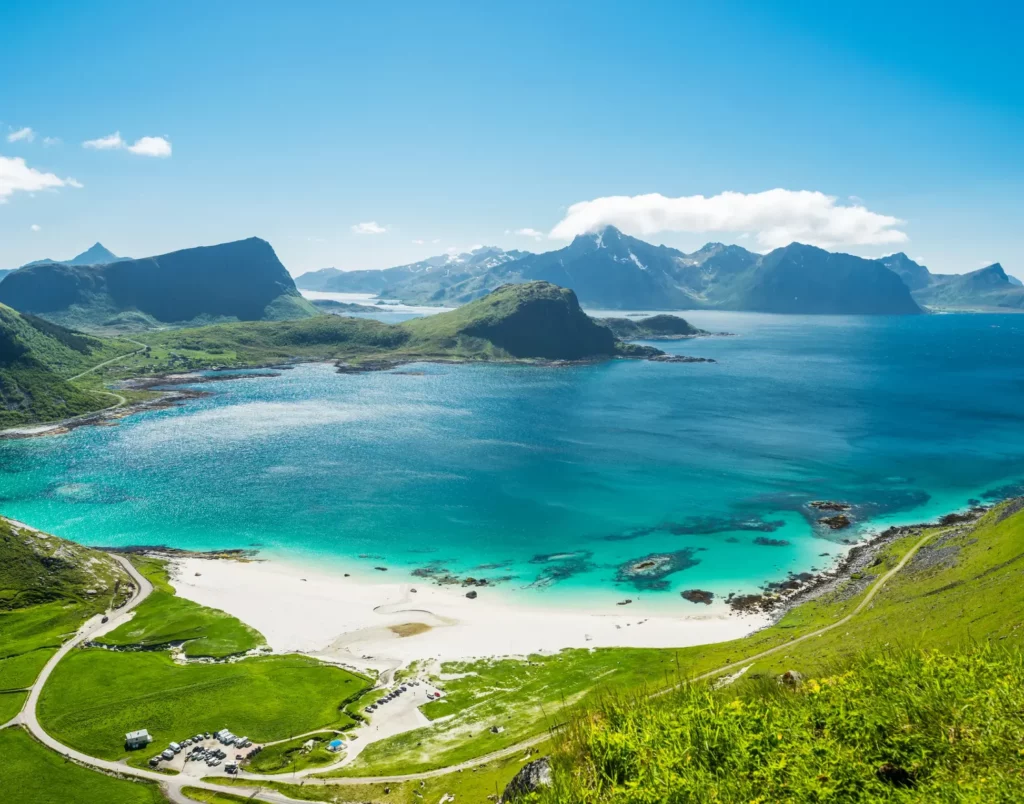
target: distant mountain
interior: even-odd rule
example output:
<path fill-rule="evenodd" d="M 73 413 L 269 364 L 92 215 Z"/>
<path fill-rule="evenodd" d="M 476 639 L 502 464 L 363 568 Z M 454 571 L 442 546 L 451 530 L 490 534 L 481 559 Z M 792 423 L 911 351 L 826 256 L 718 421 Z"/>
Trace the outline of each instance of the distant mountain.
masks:
<path fill-rule="evenodd" d="M 26 315 L 0 304 L 0 428 L 69 417 L 109 406 L 112 397 L 74 386 L 66 379 L 105 359 L 132 351 L 133 345 L 98 339 L 70 331 L 38 318 Z"/>
<path fill-rule="evenodd" d="M 997 308 L 1024 309 L 1024 288 L 1004 271 L 999 262 L 969 273 L 957 275 L 930 275 L 930 284 L 914 293 L 919 302 L 931 307 L 944 308 Z"/>
<path fill-rule="evenodd" d="M 876 260 L 869 260 L 846 254 L 828 252 L 819 248 L 795 243 L 771 252 L 760 259 L 754 269 L 746 273 L 735 297 L 735 309 L 777 313 L 854 314 L 913 314 L 922 312 L 903 281 L 893 272 Z"/>
<path fill-rule="evenodd" d="M 597 323 L 609 328 L 618 339 L 625 340 L 665 340 L 687 338 L 711 334 L 706 331 L 695 327 L 683 318 L 665 313 L 640 319 L 620 318 L 602 318 L 594 319 Z"/>
<path fill-rule="evenodd" d="M 565 248 L 541 254 L 531 254 L 461 274 L 434 271 L 428 284 L 419 272 L 411 278 L 407 267 L 380 272 L 360 272 L 364 291 L 390 296 L 411 303 L 462 304 L 480 297 L 503 284 L 541 280 L 573 289 L 583 305 L 593 309 L 710 309 L 806 313 L 879 314 L 921 312 L 904 283 L 880 262 L 795 244 L 762 256 L 737 246 L 712 243 L 691 254 L 631 237 L 610 226 L 596 232 L 578 236 Z M 387 274 L 386 279 L 371 274 Z"/>
<path fill-rule="evenodd" d="M 0 269 L 0 281 L 2 281 L 4 277 L 14 272 L 14 269 Z"/>
<path fill-rule="evenodd" d="M 925 288 L 930 284 L 932 276 L 927 268 L 911 259 L 905 254 L 901 252 L 884 257 L 879 260 L 884 266 L 898 275 L 912 292 Z"/>
<path fill-rule="evenodd" d="M 912 260 L 902 252 L 882 258 L 878 261 L 898 275 L 911 291 L 915 300 L 922 306 L 946 309 L 995 309 L 1002 308 L 1017 309 L 1024 308 L 1024 287 L 1018 279 L 1005 273 L 1001 265 L 997 263 L 969 273 L 945 275 L 931 273 L 928 268 Z"/>
<path fill-rule="evenodd" d="M 243 241 L 183 250 L 144 259 L 115 261 L 104 265 L 78 265 L 67 263 L 42 263 L 21 268 L 0 282 L 0 302 L 23 312 L 32 313 L 63 325 L 77 328 L 138 330 L 166 325 L 223 320 L 273 320 L 307 317 L 319 314 L 312 305 L 300 296 L 291 278 L 268 243 L 255 237 Z"/>
<path fill-rule="evenodd" d="M 396 292 L 412 295 L 421 300 L 430 299 L 441 290 L 469 280 L 499 266 L 526 256 L 528 252 L 484 246 L 458 255 L 447 254 L 433 257 L 411 264 L 380 270 L 341 271 L 335 268 L 327 268 L 300 275 L 296 280 L 297 287 L 308 290 L 344 293 L 373 293 L 385 298 Z"/>
<path fill-rule="evenodd" d="M 114 254 L 98 242 L 85 251 L 68 260 L 63 261 L 50 259 L 37 260 L 20 267 L 27 267 L 45 264 L 84 265 L 103 265 L 131 258 L 121 257 Z"/>

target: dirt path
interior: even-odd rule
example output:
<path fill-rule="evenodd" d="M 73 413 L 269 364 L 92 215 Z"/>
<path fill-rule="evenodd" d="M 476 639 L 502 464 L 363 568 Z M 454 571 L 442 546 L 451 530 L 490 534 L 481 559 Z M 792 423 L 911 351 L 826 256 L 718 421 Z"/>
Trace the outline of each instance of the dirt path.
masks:
<path fill-rule="evenodd" d="M 68 382 L 73 382 L 97 370 L 115 362 L 134 355 L 145 350 L 146 345 L 134 340 L 130 338 L 122 338 L 120 339 L 136 345 L 138 349 L 109 359 L 97 364 L 74 376 L 67 379 Z"/>

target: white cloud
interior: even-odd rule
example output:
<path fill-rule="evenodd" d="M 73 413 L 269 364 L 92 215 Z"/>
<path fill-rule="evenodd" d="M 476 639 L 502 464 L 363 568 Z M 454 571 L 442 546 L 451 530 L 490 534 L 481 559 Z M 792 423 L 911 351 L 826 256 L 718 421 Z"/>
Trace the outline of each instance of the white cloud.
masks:
<path fill-rule="evenodd" d="M 30 227 L 31 231 L 35 232 L 39 232 L 40 231 L 42 227 L 40 225 L 36 224 L 32 224 Z"/>
<path fill-rule="evenodd" d="M 826 248 L 901 243 L 909 238 L 898 227 L 906 223 L 898 218 L 873 212 L 861 204 L 840 205 L 836 198 L 817 191 L 792 191 L 779 188 L 757 193 L 724 192 L 711 197 L 699 195 L 671 198 L 658 194 L 603 197 L 570 205 L 566 216 L 550 232 L 550 238 L 565 240 L 610 224 L 638 237 L 668 231 L 703 233 L 718 232 L 747 232 L 755 235 L 760 245 L 768 250 L 796 241 Z"/>
<path fill-rule="evenodd" d="M 42 172 L 28 166 L 23 158 L 11 158 L 0 156 L 0 203 L 4 203 L 16 192 L 33 192 L 58 188 L 66 186 L 81 187 L 82 185 L 72 179 L 62 179 L 55 174 Z"/>
<path fill-rule="evenodd" d="M 533 228 L 527 227 L 514 230 L 515 235 L 533 238 L 539 240 L 544 236 L 542 232 Z"/>
<path fill-rule="evenodd" d="M 171 156 L 172 152 L 172 148 L 170 143 L 166 138 L 160 137 L 145 136 L 137 140 L 134 144 L 127 146 L 127 150 L 133 154 L 161 158 L 166 158 Z"/>
<path fill-rule="evenodd" d="M 125 141 L 121 138 L 119 131 L 110 135 L 91 140 L 83 141 L 83 147 L 88 149 L 103 150 L 112 150 L 124 148 L 126 145 Z"/>
<path fill-rule="evenodd" d="M 411 242 L 414 244 L 418 245 L 422 245 L 426 242 L 422 239 L 413 239 Z"/>
<path fill-rule="evenodd" d="M 143 136 L 130 145 L 121 136 L 118 130 L 112 134 L 83 142 L 83 147 L 88 149 L 103 150 L 126 150 L 137 155 L 162 158 L 170 157 L 172 153 L 171 143 L 164 137 Z"/>
<path fill-rule="evenodd" d="M 42 142 L 45 147 L 51 147 L 58 146 L 62 144 L 61 138 L 57 137 L 48 137 L 43 138 Z"/>
<path fill-rule="evenodd" d="M 12 132 L 8 135 L 7 140 L 10 143 L 22 141 L 30 143 L 34 141 L 35 137 L 35 133 L 31 127 L 24 127 Z"/>
<path fill-rule="evenodd" d="M 351 229 L 353 233 L 361 235 L 373 235 L 382 234 L 387 231 L 387 227 L 379 225 L 376 221 L 370 221 L 366 222 L 361 222 L 352 226 Z"/>

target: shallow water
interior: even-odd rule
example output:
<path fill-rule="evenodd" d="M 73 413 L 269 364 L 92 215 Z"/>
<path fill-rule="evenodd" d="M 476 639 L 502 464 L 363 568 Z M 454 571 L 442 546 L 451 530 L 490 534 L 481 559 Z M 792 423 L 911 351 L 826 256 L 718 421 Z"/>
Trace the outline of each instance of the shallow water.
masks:
<path fill-rule="evenodd" d="M 303 365 L 274 378 L 244 379 L 205 386 L 212 394 L 180 408 L 134 416 L 115 427 L 80 428 L 67 436 L 0 443 L 0 512 L 91 545 L 161 544 L 198 549 L 251 547 L 308 560 L 390 568 L 388 578 L 430 565 L 480 577 L 511 577 L 504 585 L 525 599 L 573 604 L 595 597 L 678 601 L 678 590 L 697 587 L 723 595 L 826 564 L 866 528 L 930 518 L 1024 481 L 1024 316 L 958 315 L 893 318 L 825 318 L 693 312 L 686 317 L 703 327 L 737 333 L 737 337 L 660 343 L 668 351 L 714 357 L 718 364 L 662 364 L 628 361 L 559 369 L 515 366 L 409 366 L 387 373 L 339 375 L 328 365 Z M 857 505 L 858 526 L 832 534 L 815 526 L 807 501 L 838 498 Z M 676 571 L 652 587 L 617 578 L 621 564 L 655 553 L 672 555 Z"/>

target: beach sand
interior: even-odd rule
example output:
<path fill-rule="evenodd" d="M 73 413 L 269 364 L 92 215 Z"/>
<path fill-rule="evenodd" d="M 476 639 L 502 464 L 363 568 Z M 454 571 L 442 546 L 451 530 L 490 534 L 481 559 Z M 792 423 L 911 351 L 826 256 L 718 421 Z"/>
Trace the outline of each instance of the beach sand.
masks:
<path fill-rule="evenodd" d="M 733 615 L 724 604 L 698 606 L 679 599 L 679 615 L 666 614 L 663 607 L 653 611 L 636 604 L 595 606 L 593 611 L 568 609 L 562 605 L 545 607 L 518 599 L 514 591 L 491 588 L 479 589 L 477 599 L 466 598 L 466 589 L 421 583 L 389 582 L 274 559 L 252 562 L 187 557 L 174 560 L 174 586 L 180 596 L 230 613 L 261 632 L 275 652 L 301 652 L 362 669 L 373 669 L 386 674 L 417 659 L 443 661 L 556 652 L 564 648 L 633 647 L 681 647 L 735 639 L 769 624 L 767 615 Z"/>

